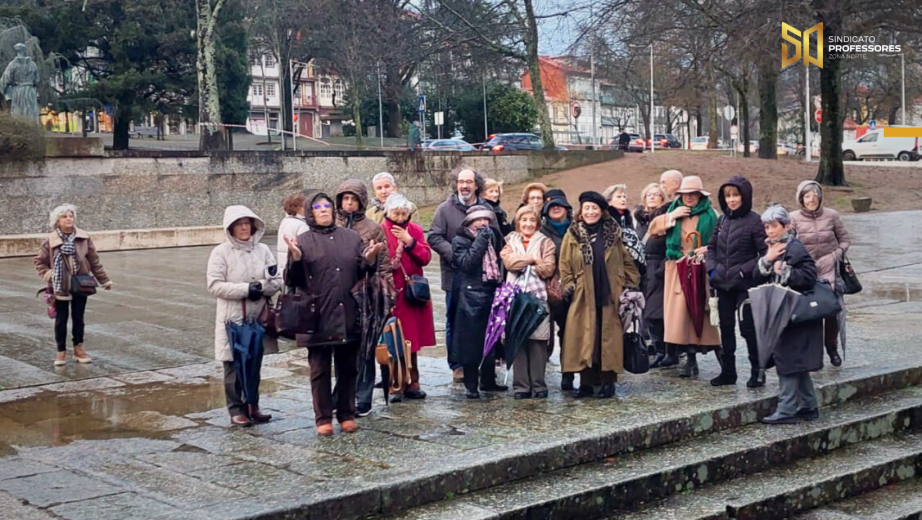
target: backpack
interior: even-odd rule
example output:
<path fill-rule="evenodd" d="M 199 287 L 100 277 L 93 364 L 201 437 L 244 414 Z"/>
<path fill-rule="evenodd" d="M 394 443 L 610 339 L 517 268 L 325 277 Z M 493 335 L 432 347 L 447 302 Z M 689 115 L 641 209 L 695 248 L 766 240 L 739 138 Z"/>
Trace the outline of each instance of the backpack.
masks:
<path fill-rule="evenodd" d="M 386 322 L 375 351 L 376 360 L 381 366 L 385 387 L 385 400 L 388 390 L 395 393 L 402 392 L 411 377 L 410 373 L 411 365 L 411 342 L 405 339 L 400 320 L 395 317 L 391 317 Z"/>

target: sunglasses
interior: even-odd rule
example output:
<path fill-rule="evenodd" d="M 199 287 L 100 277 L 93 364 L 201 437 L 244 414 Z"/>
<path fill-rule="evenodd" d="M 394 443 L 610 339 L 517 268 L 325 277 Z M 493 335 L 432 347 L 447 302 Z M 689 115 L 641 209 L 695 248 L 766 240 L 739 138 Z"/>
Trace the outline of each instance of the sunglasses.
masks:
<path fill-rule="evenodd" d="M 314 210 L 330 209 L 333 206 L 329 203 L 320 203 L 318 204 L 311 205 Z"/>

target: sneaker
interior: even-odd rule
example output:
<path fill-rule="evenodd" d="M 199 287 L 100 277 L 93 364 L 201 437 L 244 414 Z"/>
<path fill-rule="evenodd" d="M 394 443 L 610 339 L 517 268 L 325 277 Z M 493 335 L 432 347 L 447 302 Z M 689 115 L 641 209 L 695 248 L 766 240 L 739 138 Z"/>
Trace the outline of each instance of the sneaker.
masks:
<path fill-rule="evenodd" d="M 372 407 L 370 404 L 361 403 L 356 406 L 356 415 L 359 417 L 365 417 L 370 415 Z"/>
<path fill-rule="evenodd" d="M 74 357 L 78 363 L 91 363 L 92 361 L 91 357 L 87 355 L 83 348 L 82 344 L 74 345 L 73 353 Z"/>
<path fill-rule="evenodd" d="M 801 421 L 801 419 L 795 416 L 781 416 L 776 412 L 769 416 L 763 418 L 759 421 L 764 424 L 774 425 L 785 424 L 793 424 L 797 423 Z"/>
<path fill-rule="evenodd" d="M 58 367 L 67 365 L 66 364 L 66 352 L 57 352 L 55 358 L 54 362 L 54 366 Z"/>

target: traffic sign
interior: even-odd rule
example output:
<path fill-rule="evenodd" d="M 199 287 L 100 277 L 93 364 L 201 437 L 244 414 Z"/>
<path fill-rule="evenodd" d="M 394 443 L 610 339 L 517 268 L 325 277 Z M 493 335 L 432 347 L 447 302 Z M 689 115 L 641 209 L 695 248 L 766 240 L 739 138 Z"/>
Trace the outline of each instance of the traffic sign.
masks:
<path fill-rule="evenodd" d="M 419 95 L 418 98 L 418 112 L 421 113 L 425 113 L 426 111 L 426 96 L 424 95 Z"/>
<path fill-rule="evenodd" d="M 735 139 L 738 135 L 738 126 L 733 124 L 730 128 L 730 132 L 731 138 Z"/>
<path fill-rule="evenodd" d="M 822 99 L 820 95 L 816 95 L 814 98 L 814 103 L 815 107 L 817 110 L 821 110 L 822 106 Z"/>
<path fill-rule="evenodd" d="M 815 113 L 815 119 L 816 123 L 821 124 L 822 122 L 822 111 L 821 109 L 817 109 Z"/>
<path fill-rule="evenodd" d="M 444 112 L 440 111 L 434 113 L 434 124 L 437 125 L 443 125 L 444 123 Z"/>
<path fill-rule="evenodd" d="M 731 121 L 735 115 L 735 111 L 733 106 L 729 105 L 728 105 L 724 107 L 723 112 L 724 117 L 729 121 Z"/>
<path fill-rule="evenodd" d="M 869 130 L 873 131 L 876 130 L 877 126 L 877 124 L 876 120 L 870 120 L 868 126 L 869 126 Z"/>
<path fill-rule="evenodd" d="M 580 117 L 581 113 L 581 107 L 579 102 L 577 101 L 572 101 L 570 104 L 571 114 L 574 119 L 578 119 Z"/>

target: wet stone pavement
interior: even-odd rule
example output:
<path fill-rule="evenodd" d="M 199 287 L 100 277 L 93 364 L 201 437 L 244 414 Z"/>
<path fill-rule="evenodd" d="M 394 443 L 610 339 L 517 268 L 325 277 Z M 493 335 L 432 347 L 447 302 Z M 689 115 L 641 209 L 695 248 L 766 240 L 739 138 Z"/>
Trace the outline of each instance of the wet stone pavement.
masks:
<path fill-rule="evenodd" d="M 490 394 L 477 403 L 464 399 L 462 385 L 453 384 L 441 349 L 430 349 L 420 360 L 421 381 L 428 399 L 386 406 L 378 390 L 372 415 L 359 420 L 360 432 L 316 438 L 305 351 L 295 349 L 265 358 L 261 406 L 276 417 L 272 422 L 247 429 L 229 429 L 219 365 L 211 361 L 214 303 L 204 289 L 204 269 L 209 247 L 103 254 L 103 260 L 117 288 L 92 299 L 87 315 L 87 348 L 94 357 L 93 365 L 52 369 L 53 329 L 34 293 L 40 285 L 27 259 L 0 260 L 4 280 L 0 292 L 0 403 L 0 518 L 134 519 L 159 518 L 219 519 L 244 518 L 304 507 L 351 507 L 364 513 L 391 499 L 374 492 L 380 487 L 447 474 L 442 484 L 466 492 L 465 471 L 551 448 L 574 451 L 600 434 L 615 435 L 671 418 L 689 417 L 692 429 L 710 429 L 711 425 L 694 422 L 709 410 L 756 406 L 777 394 L 777 380 L 771 372 L 767 388 L 746 390 L 744 377 L 735 388 L 714 389 L 705 382 L 719 371 L 713 355 L 702 361 L 700 381 L 679 380 L 674 369 L 620 378 L 616 400 L 577 400 L 561 391 L 556 351 L 547 372 L 551 394 L 547 400 L 514 401 L 510 395 Z M 852 381 L 922 365 L 918 339 L 922 333 L 922 304 L 918 303 L 922 255 L 916 250 L 922 211 L 850 217 L 846 221 L 853 238 L 851 257 L 867 290 L 849 301 L 848 353 L 843 368 L 828 367 L 814 376 L 826 404 L 849 389 Z M 440 331 L 444 306 L 435 310 Z M 351 516 L 336 510 L 326 518 Z M 436 263 L 429 278 L 438 280 Z M 511 465 L 506 472 L 527 471 Z M 336 497 L 352 496 L 348 505 Z M 316 512 L 297 517 L 322 517 Z"/>

